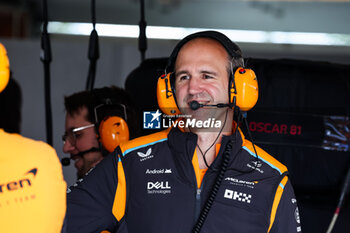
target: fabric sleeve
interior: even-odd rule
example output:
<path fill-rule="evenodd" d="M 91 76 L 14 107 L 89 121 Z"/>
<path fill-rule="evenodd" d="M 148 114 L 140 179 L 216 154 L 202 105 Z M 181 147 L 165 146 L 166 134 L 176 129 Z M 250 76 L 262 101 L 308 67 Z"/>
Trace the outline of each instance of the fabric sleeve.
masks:
<path fill-rule="evenodd" d="M 81 179 L 75 184 L 67 190 L 67 204 L 66 225 L 68 233 L 73 232 L 87 233 L 94 232 L 100 232 L 107 230 L 110 232 L 114 232 L 117 227 L 117 221 L 112 212 L 112 208 L 114 201 L 118 181 L 117 172 L 117 153 L 112 153 L 105 157 L 96 167 L 91 170 Z"/>
<path fill-rule="evenodd" d="M 301 233 L 300 217 L 296 199 L 294 193 L 294 191 L 289 179 L 283 188 L 283 193 L 280 200 L 277 210 L 274 223 L 273 224 L 270 233 Z"/>

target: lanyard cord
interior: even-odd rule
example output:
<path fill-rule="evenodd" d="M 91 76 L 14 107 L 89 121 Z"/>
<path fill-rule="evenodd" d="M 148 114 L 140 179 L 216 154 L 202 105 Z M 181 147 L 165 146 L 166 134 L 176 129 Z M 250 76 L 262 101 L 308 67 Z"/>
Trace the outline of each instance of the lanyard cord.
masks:
<path fill-rule="evenodd" d="M 192 233 L 199 233 L 213 204 L 225 174 L 230 159 L 230 155 L 232 150 L 234 138 L 236 137 L 236 132 L 234 132 L 234 136 L 227 142 L 223 156 L 222 163 L 220 168 L 219 173 L 216 178 L 215 182 L 212 187 L 211 191 L 207 200 L 201 211 L 200 215 L 193 229 L 192 228 Z"/>
<path fill-rule="evenodd" d="M 260 160 L 259 159 L 259 157 L 255 147 L 255 143 L 250 130 L 249 127 L 249 125 L 247 119 L 247 114 L 245 111 L 243 114 L 243 118 L 246 129 L 250 140 L 251 140 L 254 151 L 256 155 L 256 161 Z M 255 165 L 255 170 L 257 167 L 257 165 Z"/>
<path fill-rule="evenodd" d="M 207 154 L 207 153 L 215 144 L 222 132 L 224 127 L 225 127 L 226 122 L 228 113 L 228 109 L 227 109 L 225 114 L 225 118 L 224 121 L 223 126 L 220 130 L 215 140 L 214 141 L 207 150 L 203 153 L 203 152 L 199 146 L 197 142 L 197 146 L 202 156 L 206 166 L 207 166 L 208 169 L 213 169 L 213 171 L 217 171 L 217 169 L 213 168 L 210 167 L 207 162 L 206 159 L 205 155 Z"/>
<path fill-rule="evenodd" d="M 99 57 L 99 48 L 98 35 L 96 30 L 95 29 L 96 21 L 96 17 L 95 0 L 91 0 L 91 11 L 92 19 L 93 29 L 90 35 L 89 44 L 88 54 L 88 58 L 90 61 L 89 67 L 88 76 L 86 83 L 86 90 L 92 90 L 94 86 L 95 78 L 96 75 L 97 61 Z"/>
<path fill-rule="evenodd" d="M 45 105 L 46 127 L 46 131 L 47 143 L 52 146 L 53 145 L 52 126 L 52 116 L 51 103 L 50 80 L 50 62 L 52 61 L 50 41 L 49 35 L 47 31 L 48 19 L 47 0 L 43 0 L 43 25 L 41 39 L 41 50 L 40 59 L 43 63 L 44 67 L 44 81 L 45 101 Z"/>
<path fill-rule="evenodd" d="M 215 182 L 212 187 L 210 194 L 203 207 L 195 225 L 192 230 L 192 233 L 199 233 L 213 204 L 215 199 L 218 192 L 228 165 L 233 147 L 233 143 L 236 138 L 238 128 L 239 122 L 237 122 L 237 124 L 233 134 L 230 139 L 227 143 L 223 155 L 221 166 L 219 170 L 219 174 L 217 176 Z M 238 157 L 236 156 L 235 156 L 233 160 L 234 160 Z M 239 120 L 240 116 L 240 114 L 238 118 Z"/>
<path fill-rule="evenodd" d="M 215 199 L 218 192 L 228 166 L 229 161 L 232 149 L 233 149 L 233 142 L 239 133 L 237 130 L 239 125 L 242 118 L 243 116 L 244 123 L 248 126 L 246 118 L 246 114 L 242 114 L 240 110 L 236 107 L 238 110 L 237 124 L 235 129 L 233 133 L 235 134 L 231 138 L 226 145 L 223 155 L 222 163 L 220 168 L 219 173 L 216 178 L 215 182 L 212 187 L 211 191 L 207 200 L 201 211 L 200 216 L 199 216 L 195 226 L 193 227 L 192 232 L 193 233 L 199 233 L 213 204 Z M 256 154 L 256 161 L 260 160 L 256 151 L 254 143 L 253 142 L 253 147 Z M 251 172 L 256 169 L 258 163 L 256 163 L 255 167 L 256 168 L 251 170 L 247 173 Z M 248 128 L 249 135 L 252 141 L 252 139 L 253 139 Z M 233 163 L 237 156 L 235 156 L 232 163 Z"/>

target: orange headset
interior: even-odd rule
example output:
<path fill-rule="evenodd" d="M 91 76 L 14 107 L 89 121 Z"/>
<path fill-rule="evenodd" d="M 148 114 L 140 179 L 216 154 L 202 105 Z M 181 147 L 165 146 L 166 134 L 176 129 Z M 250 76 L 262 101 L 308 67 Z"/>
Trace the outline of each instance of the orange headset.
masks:
<path fill-rule="evenodd" d="M 258 99 L 258 84 L 256 76 L 253 70 L 242 67 L 239 67 L 231 71 L 232 75 L 229 82 L 229 100 L 233 107 L 237 106 L 242 111 L 247 111 L 254 107 Z M 201 37 L 210 38 L 215 40 L 222 44 L 230 56 L 234 58 L 234 59 L 241 58 L 241 51 L 239 47 L 227 37 L 223 34 L 215 31 L 204 31 L 189 35 L 179 42 L 171 54 L 166 70 L 174 70 L 175 62 L 178 54 L 183 45 L 193 39 Z M 158 78 L 157 87 L 157 96 L 158 104 L 162 112 L 168 115 L 176 115 L 181 113 L 177 106 L 174 85 L 175 78 L 172 72 L 164 74 Z"/>
<path fill-rule="evenodd" d="M 5 88 L 7 85 L 9 81 L 10 73 L 9 64 L 9 60 L 7 54 L 6 48 L 4 47 L 2 43 L 0 43 L 0 92 L 2 92 Z"/>
<path fill-rule="evenodd" d="M 110 99 L 105 99 L 102 104 L 99 105 L 94 108 L 95 119 L 96 123 L 96 127 L 98 131 L 98 138 L 103 147 L 109 152 L 113 152 L 116 147 L 121 143 L 129 140 L 129 129 L 127 123 L 127 117 L 126 106 L 122 104 L 117 104 L 113 103 Z M 119 117 L 122 115 L 124 117 Z"/>

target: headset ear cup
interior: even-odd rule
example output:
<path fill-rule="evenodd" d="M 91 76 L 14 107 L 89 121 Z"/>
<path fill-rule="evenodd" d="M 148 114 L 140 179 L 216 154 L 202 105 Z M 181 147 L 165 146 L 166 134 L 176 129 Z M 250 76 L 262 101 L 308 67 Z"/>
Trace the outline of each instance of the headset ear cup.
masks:
<path fill-rule="evenodd" d="M 113 152 L 117 146 L 121 143 L 129 140 L 129 130 L 126 122 L 123 118 L 116 116 L 111 116 L 101 121 L 101 122 L 99 126 L 99 131 L 100 141 L 105 149 L 110 152 Z"/>
<path fill-rule="evenodd" d="M 7 85 L 9 81 L 10 72 L 9 67 L 9 61 L 5 47 L 0 43 L 0 92 L 2 92 L 4 90 Z"/>
<path fill-rule="evenodd" d="M 258 90 L 258 84 L 256 76 L 254 71 L 250 69 L 247 69 L 240 67 L 236 69 L 234 76 L 234 80 L 236 88 L 236 94 L 232 94 L 237 97 L 236 98 L 236 105 L 243 111 L 248 111 L 254 107 L 257 102 L 259 93 Z M 231 102 L 233 98 L 234 97 L 232 97 Z"/>
<path fill-rule="evenodd" d="M 175 115 L 180 114 L 180 111 L 177 106 L 171 87 L 170 79 L 171 73 L 165 74 L 158 78 L 157 87 L 157 97 L 158 105 L 162 112 L 168 115 Z"/>

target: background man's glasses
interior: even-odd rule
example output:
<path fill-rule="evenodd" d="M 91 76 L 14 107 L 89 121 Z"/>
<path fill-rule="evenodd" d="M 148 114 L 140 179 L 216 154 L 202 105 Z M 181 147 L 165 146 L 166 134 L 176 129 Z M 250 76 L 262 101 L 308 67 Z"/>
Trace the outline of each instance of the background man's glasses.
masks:
<path fill-rule="evenodd" d="M 62 137 L 63 144 L 64 143 L 68 140 L 72 146 L 75 146 L 77 138 L 78 137 L 76 133 L 85 129 L 87 129 L 95 126 L 95 124 L 89 124 L 91 125 L 81 126 L 83 127 L 74 128 L 65 133 Z"/>

